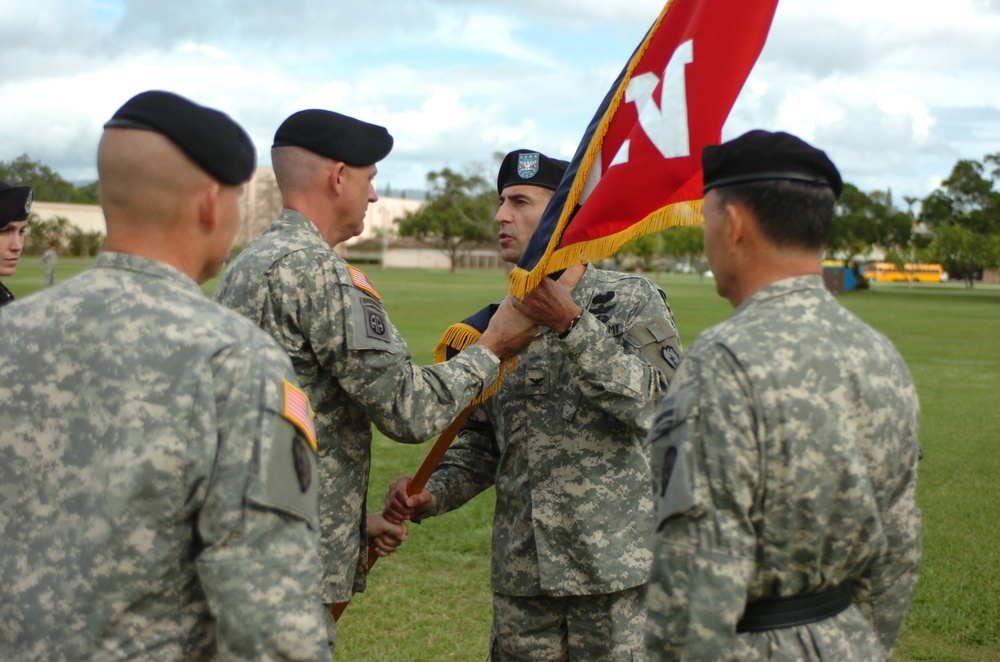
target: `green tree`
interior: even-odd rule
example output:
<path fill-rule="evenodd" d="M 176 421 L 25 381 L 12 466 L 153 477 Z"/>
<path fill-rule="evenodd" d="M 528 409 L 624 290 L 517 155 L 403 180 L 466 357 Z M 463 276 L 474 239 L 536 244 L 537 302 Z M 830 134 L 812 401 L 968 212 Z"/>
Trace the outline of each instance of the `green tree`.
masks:
<path fill-rule="evenodd" d="M 620 255 L 628 255 L 635 256 L 638 260 L 638 265 L 645 268 L 657 260 L 662 251 L 659 249 L 662 242 L 656 235 L 649 234 L 637 238 L 623 245 L 618 251 Z"/>
<path fill-rule="evenodd" d="M 43 220 L 39 218 L 37 214 L 32 213 L 29 218 L 25 240 L 24 253 L 35 255 L 43 253 L 49 246 L 55 246 L 59 249 L 63 249 L 69 246 L 69 236 L 74 229 L 67 218 L 58 216 Z"/>
<path fill-rule="evenodd" d="M 643 262 L 644 266 L 652 265 L 662 265 L 662 257 L 669 256 L 676 261 L 699 258 L 704 254 L 704 233 L 701 225 L 693 226 L 674 226 L 657 233 L 645 235 L 634 240 L 623 246 L 620 252 L 636 256 Z"/>
<path fill-rule="evenodd" d="M 14 186 L 32 186 L 34 199 L 51 202 L 64 202 L 84 204 L 95 204 L 99 202 L 96 182 L 82 187 L 78 187 L 64 179 L 50 168 L 38 161 L 33 161 L 26 153 L 9 162 L 0 161 L 0 180 Z"/>
<path fill-rule="evenodd" d="M 920 218 L 934 234 L 927 252 L 934 260 L 941 263 L 952 277 L 962 279 L 971 289 L 976 275 L 986 268 L 994 268 L 1000 265 L 1000 193 L 994 190 L 994 184 L 1000 177 L 1000 153 L 985 156 L 984 163 L 971 160 L 959 160 L 946 180 L 922 202 Z M 993 170 L 987 174 L 986 165 L 993 165 Z"/>
<path fill-rule="evenodd" d="M 67 240 L 68 251 L 72 255 L 86 257 L 94 257 L 102 250 L 106 236 L 102 232 L 96 231 L 85 231 L 75 227 L 71 227 L 68 233 Z"/>
<path fill-rule="evenodd" d="M 491 184 L 479 175 L 463 175 L 446 168 L 426 175 L 429 188 L 428 203 L 416 211 L 407 213 L 399 222 L 399 231 L 402 236 L 411 236 L 428 242 L 444 252 L 449 257 L 451 270 L 454 272 L 462 257 L 468 254 L 475 244 L 494 240 L 493 220 L 496 210 L 496 196 Z"/>
<path fill-rule="evenodd" d="M 845 183 L 843 191 L 837 202 L 829 240 L 826 251 L 828 257 L 841 259 L 849 263 L 876 247 L 891 255 L 903 255 L 909 250 L 912 240 L 912 217 L 893 205 L 891 193 L 887 191 L 876 191 L 866 194 L 850 183 Z"/>
<path fill-rule="evenodd" d="M 685 260 L 689 261 L 699 259 L 704 255 L 704 228 L 700 225 L 694 226 L 675 226 L 660 233 L 662 238 L 662 246 L 664 253 L 671 256 L 676 260 Z"/>

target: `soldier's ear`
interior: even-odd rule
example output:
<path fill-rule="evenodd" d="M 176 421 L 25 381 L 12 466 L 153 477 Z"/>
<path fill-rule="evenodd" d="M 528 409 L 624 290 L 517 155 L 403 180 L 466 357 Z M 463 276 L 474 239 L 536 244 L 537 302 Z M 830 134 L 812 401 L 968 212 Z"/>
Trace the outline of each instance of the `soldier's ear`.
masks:
<path fill-rule="evenodd" d="M 341 195 L 343 191 L 347 174 L 347 168 L 345 163 L 339 161 L 334 163 L 329 171 L 328 178 L 328 183 L 332 191 L 337 195 Z"/>
<path fill-rule="evenodd" d="M 738 202 L 735 202 L 725 205 L 725 215 L 727 222 L 726 232 L 729 234 L 730 245 L 735 245 L 743 241 L 748 230 L 749 212 L 745 206 Z"/>
<path fill-rule="evenodd" d="M 218 224 L 219 202 L 219 195 L 221 188 L 219 182 L 212 181 L 203 192 L 198 206 L 199 224 L 204 233 L 210 234 L 214 231 Z"/>

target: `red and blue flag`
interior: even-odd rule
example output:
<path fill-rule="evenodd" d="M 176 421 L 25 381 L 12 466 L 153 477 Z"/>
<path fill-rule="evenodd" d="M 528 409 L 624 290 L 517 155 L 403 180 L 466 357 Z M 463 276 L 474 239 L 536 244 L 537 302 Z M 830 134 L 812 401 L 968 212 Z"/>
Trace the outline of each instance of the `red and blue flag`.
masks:
<path fill-rule="evenodd" d="M 510 292 L 520 297 L 533 289 L 543 277 L 576 264 L 583 264 L 613 255 L 627 241 L 676 225 L 700 224 L 702 195 L 701 148 L 720 142 L 722 127 L 763 47 L 776 9 L 777 0 L 670 0 L 651 27 L 600 105 L 524 254 L 510 276 Z"/>

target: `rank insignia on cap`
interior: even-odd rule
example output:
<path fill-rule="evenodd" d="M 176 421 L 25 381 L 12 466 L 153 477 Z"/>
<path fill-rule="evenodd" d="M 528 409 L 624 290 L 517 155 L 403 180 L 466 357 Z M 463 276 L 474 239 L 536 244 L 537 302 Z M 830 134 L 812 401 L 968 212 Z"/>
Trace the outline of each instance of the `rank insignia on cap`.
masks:
<path fill-rule="evenodd" d="M 540 153 L 522 153 L 518 155 L 517 168 L 517 172 L 518 176 L 524 179 L 529 179 L 533 177 L 538 173 L 540 160 Z"/>
<path fill-rule="evenodd" d="M 369 278 L 359 269 L 348 264 L 348 268 L 353 284 L 360 289 L 375 297 L 376 299 L 381 300 L 380 296 L 377 292 Z"/>
<path fill-rule="evenodd" d="M 283 380 L 283 397 L 282 416 L 300 431 L 306 439 L 313 451 L 317 450 L 316 434 L 313 419 L 315 415 L 305 392 L 298 388 L 287 380 Z"/>

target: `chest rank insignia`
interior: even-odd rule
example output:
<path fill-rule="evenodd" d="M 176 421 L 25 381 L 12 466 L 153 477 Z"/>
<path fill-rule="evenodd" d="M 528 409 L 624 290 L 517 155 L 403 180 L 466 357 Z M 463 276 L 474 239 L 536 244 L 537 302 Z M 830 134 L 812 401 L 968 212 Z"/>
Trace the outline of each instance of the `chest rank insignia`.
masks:
<path fill-rule="evenodd" d="M 370 279 L 359 269 L 348 264 L 348 268 L 352 282 L 358 288 L 368 293 L 380 301 L 381 299 Z"/>
<path fill-rule="evenodd" d="M 305 393 L 287 380 L 283 380 L 283 395 L 282 416 L 298 429 L 306 439 L 313 451 L 317 450 L 316 434 L 313 419 L 315 415 Z"/>

